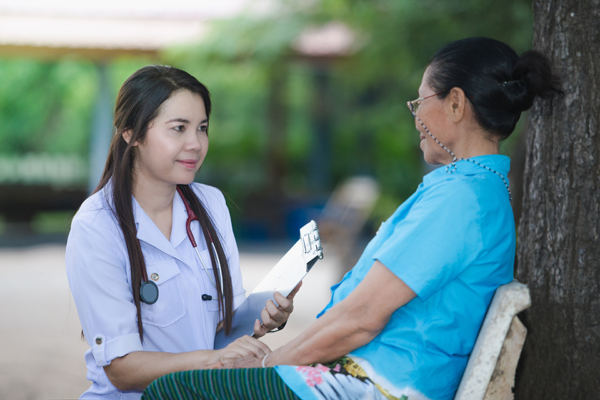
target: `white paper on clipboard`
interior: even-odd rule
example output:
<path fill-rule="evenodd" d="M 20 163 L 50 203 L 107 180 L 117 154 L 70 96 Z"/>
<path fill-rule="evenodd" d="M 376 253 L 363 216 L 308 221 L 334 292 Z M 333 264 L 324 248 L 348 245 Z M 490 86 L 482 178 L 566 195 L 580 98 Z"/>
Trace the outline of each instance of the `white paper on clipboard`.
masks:
<path fill-rule="evenodd" d="M 261 320 L 260 313 L 269 299 L 274 301 L 273 293 L 277 291 L 286 297 L 298 285 L 318 260 L 323 258 L 323 252 L 316 222 L 312 221 L 300 229 L 300 240 L 287 252 L 240 306 L 236 309 L 232 322 L 232 329 L 229 336 L 225 336 L 224 329 L 219 330 L 215 337 L 214 349 L 221 349 L 243 335 L 251 336 L 254 332 L 254 323 L 256 319 Z"/>

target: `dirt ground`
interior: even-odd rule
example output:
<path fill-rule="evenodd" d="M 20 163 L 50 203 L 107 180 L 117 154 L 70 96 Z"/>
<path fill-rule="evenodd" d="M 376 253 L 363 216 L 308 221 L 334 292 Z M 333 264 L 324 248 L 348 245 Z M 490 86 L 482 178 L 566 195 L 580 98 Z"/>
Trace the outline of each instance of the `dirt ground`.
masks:
<path fill-rule="evenodd" d="M 86 379 L 86 369 L 83 356 L 88 347 L 87 343 L 80 338 L 81 329 L 77 313 L 69 288 L 65 271 L 64 245 L 48 245 L 16 249 L 0 249 L 0 364 L 0 400 L 22 400 L 75 399 L 91 385 Z M 305 280 L 304 284 L 295 301 L 295 311 L 283 332 L 268 335 L 264 341 L 274 350 L 295 337 L 314 320 L 315 316 L 329 301 L 329 287 L 339 279 L 339 271 L 334 255 L 329 256 L 325 247 L 325 259 L 317 263 Z M 263 249 L 259 247 L 241 248 L 240 257 L 245 289 L 250 292 L 289 248 L 285 244 Z"/>

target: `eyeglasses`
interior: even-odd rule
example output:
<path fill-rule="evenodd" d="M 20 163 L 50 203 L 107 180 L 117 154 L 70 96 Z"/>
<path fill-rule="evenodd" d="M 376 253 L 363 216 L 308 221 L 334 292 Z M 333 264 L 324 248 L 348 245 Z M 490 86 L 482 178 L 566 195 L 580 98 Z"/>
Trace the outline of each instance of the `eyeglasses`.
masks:
<path fill-rule="evenodd" d="M 407 105 L 411 113 L 416 117 L 417 111 L 423 101 L 432 97 L 437 96 L 444 93 L 438 93 L 427 96 L 423 98 L 419 98 L 415 100 L 407 102 Z"/>

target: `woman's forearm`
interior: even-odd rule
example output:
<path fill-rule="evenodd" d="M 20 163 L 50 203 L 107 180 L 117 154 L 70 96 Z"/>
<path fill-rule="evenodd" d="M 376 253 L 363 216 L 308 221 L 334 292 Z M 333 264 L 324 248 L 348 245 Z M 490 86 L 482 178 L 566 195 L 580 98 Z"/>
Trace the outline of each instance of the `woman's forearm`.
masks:
<path fill-rule="evenodd" d="M 272 351 L 263 343 L 247 335 L 237 339 L 226 347 L 218 350 L 203 350 L 181 353 L 151 352 L 146 351 L 134 352 L 113 360 L 110 365 L 103 367 L 113 386 L 122 391 L 135 390 L 143 390 L 154 380 L 164 375 L 175 372 L 216 367 L 215 363 L 223 359 L 253 358 L 259 360 Z"/>
<path fill-rule="evenodd" d="M 334 360 L 370 342 L 385 326 L 385 320 L 378 324 L 374 323 L 369 323 L 363 319 L 367 310 L 354 309 L 350 307 L 344 307 L 341 302 L 312 324 L 300 335 L 285 346 L 271 353 L 266 361 L 266 365 L 303 365 Z"/>
<path fill-rule="evenodd" d="M 298 337 L 286 345 L 270 354 L 265 362 L 265 366 L 282 365 L 305 365 L 317 362 L 327 362 L 343 356 L 373 340 L 385 327 L 393 312 L 413 299 L 416 295 L 404 282 L 377 260 L 360 284 L 343 300 L 329 310 Z"/>
<path fill-rule="evenodd" d="M 142 351 L 130 353 L 124 356 L 113 360 L 110 365 L 103 367 L 109 379 L 114 386 L 121 391 L 136 390 L 143 390 L 154 380 L 164 375 L 174 372 L 197 369 L 202 369 L 206 366 L 218 360 L 218 351 L 212 350 L 201 350 L 197 351 L 182 353 L 171 353 Z"/>

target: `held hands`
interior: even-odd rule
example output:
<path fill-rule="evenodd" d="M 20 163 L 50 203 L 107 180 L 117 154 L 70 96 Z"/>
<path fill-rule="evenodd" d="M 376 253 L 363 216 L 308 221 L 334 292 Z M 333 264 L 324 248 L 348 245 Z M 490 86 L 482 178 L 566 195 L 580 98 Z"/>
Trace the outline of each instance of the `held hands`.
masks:
<path fill-rule="evenodd" d="M 285 297 L 278 292 L 274 292 L 274 297 L 279 305 L 278 308 L 272 300 L 267 301 L 265 308 L 261 311 L 262 325 L 258 319 L 256 319 L 254 327 L 254 337 L 259 338 L 263 336 L 268 332 L 284 324 L 288 319 L 293 310 L 293 300 L 302 285 L 301 281 L 292 292 L 286 297 Z"/>
<path fill-rule="evenodd" d="M 247 357 L 235 358 L 226 358 L 222 359 L 216 363 L 207 366 L 206 369 L 225 369 L 248 368 L 261 368 L 263 358 L 258 358 L 254 356 L 245 356 Z"/>
<path fill-rule="evenodd" d="M 270 348 L 265 344 L 256 339 L 246 335 L 236 340 L 223 349 L 216 351 L 215 356 L 212 363 L 204 367 L 207 369 L 232 368 L 251 368 L 260 367 L 264 357 L 271 352 Z"/>
<path fill-rule="evenodd" d="M 254 338 L 248 336 L 244 336 L 238 339 L 223 349 L 216 351 L 216 355 L 212 363 L 205 366 L 206 369 L 258 368 L 262 367 L 262 362 L 265 356 L 271 353 L 269 347 L 255 338 L 262 337 L 268 332 L 280 326 L 287 321 L 293 310 L 293 300 L 302 285 L 301 281 L 296 288 L 286 297 L 277 292 L 274 293 L 274 297 L 279 305 L 278 308 L 272 300 L 267 301 L 265 307 L 261 313 L 262 325 L 257 318 L 254 328 Z"/>

